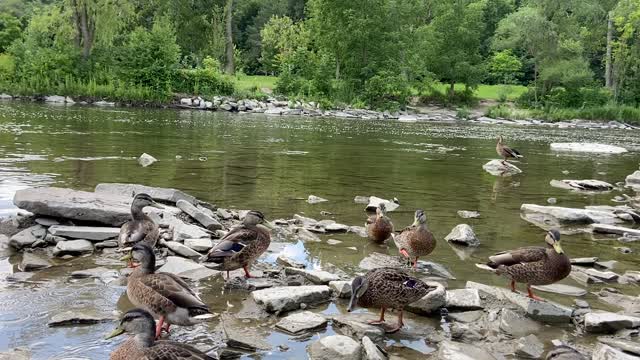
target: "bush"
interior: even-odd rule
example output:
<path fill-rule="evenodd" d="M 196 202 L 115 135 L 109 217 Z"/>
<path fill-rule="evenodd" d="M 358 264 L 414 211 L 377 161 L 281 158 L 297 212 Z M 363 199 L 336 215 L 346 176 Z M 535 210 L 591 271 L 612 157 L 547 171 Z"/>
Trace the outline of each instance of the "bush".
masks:
<path fill-rule="evenodd" d="M 601 107 L 611 102 L 613 98 L 609 90 L 602 88 L 595 88 L 587 87 L 575 89 L 568 89 L 561 87 L 557 87 L 542 95 L 538 91 L 538 103 L 535 102 L 535 89 L 531 88 L 517 100 L 520 105 L 531 107 L 539 106 L 544 107 L 567 108 L 586 108 Z"/>
<path fill-rule="evenodd" d="M 233 81 L 218 72 L 211 69 L 183 69 L 178 70 L 172 84 L 173 91 L 181 93 L 197 95 L 232 95 L 235 89 Z"/>
<path fill-rule="evenodd" d="M 14 78 L 15 68 L 15 63 L 14 59 L 11 55 L 7 54 L 0 54 L 0 84 L 4 84 L 12 82 Z"/>
<path fill-rule="evenodd" d="M 375 108 L 389 110 L 395 110 L 405 106 L 411 93 L 407 82 L 400 75 L 392 74 L 388 72 L 383 72 L 372 77 L 366 82 L 363 95 L 366 103 Z"/>

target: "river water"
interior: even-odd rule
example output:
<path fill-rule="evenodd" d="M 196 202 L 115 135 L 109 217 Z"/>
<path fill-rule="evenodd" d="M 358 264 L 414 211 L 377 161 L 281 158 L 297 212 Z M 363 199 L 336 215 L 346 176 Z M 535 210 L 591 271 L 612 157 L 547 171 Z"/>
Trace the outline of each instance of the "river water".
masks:
<path fill-rule="evenodd" d="M 415 208 L 425 208 L 431 230 L 442 240 L 454 226 L 465 221 L 472 225 L 483 245 L 463 261 L 443 239 L 429 259 L 445 265 L 458 279 L 449 282 L 450 287 L 463 287 L 466 280 L 505 286 L 505 280 L 479 271 L 473 265 L 495 252 L 516 247 L 542 244 L 544 231 L 520 219 L 519 207 L 524 203 L 546 204 L 548 197 L 557 198 L 558 206 L 609 205 L 618 191 L 596 195 L 551 188 L 550 179 L 599 179 L 616 184 L 638 168 L 640 141 L 638 132 L 618 130 L 585 130 L 538 127 L 495 127 L 486 125 L 418 123 L 291 117 L 276 117 L 176 110 L 48 106 L 39 104 L 0 102 L 0 217 L 16 212 L 10 202 L 16 190 L 33 186 L 55 186 L 91 190 L 101 182 L 121 182 L 178 188 L 223 208 L 260 209 L 271 219 L 290 218 L 296 213 L 322 220 L 321 211 L 331 211 L 333 220 L 350 225 L 361 225 L 366 217 L 361 204 L 354 203 L 354 196 L 367 195 L 398 199 L 402 206 L 390 215 L 398 228 L 410 225 Z M 70 310 L 95 309 L 105 312 L 124 311 L 130 307 L 122 286 L 105 285 L 98 280 L 69 280 L 70 271 L 102 265 L 117 270 L 122 266 L 116 262 L 95 257 L 80 258 L 37 274 L 26 282 L 9 281 L 10 274 L 17 271 L 20 256 L 7 249 L 0 252 L 0 351 L 21 346 L 31 349 L 34 359 L 105 359 L 118 342 L 101 340 L 115 326 L 109 323 L 82 327 L 48 328 L 46 322 L 56 313 Z M 318 268 L 330 263 L 349 273 L 354 273 L 360 260 L 373 251 L 397 254 L 395 247 L 381 248 L 352 234 L 324 236 L 321 243 L 301 243 L 292 238 L 282 252 Z M 595 241 L 588 234 L 563 237 L 563 248 L 572 257 L 597 256 L 604 260 L 618 260 L 616 272 L 639 268 L 640 262 L 636 254 L 624 255 L 615 250 L 616 241 Z M 511 178 L 497 178 L 484 172 L 482 165 L 495 157 L 495 139 L 499 133 L 526 156 L 518 165 L 525 173 Z M 233 314 L 248 312 L 247 295 L 222 291 L 222 283 L 199 283 L 204 298 L 217 312 L 227 311 Z M 270 343 L 289 347 L 287 351 L 274 350 L 256 357 L 266 359 L 302 359 L 306 346 L 322 335 L 334 333 L 332 328 L 308 338 L 296 339 L 262 326 Z M 612 156 L 551 153 L 548 143 L 553 142 L 591 141 L 625 146 L 632 152 Z M 401 357 L 418 359 L 433 350 L 428 339 L 394 335 L 387 342 Z M 209 349 L 219 342 L 215 322 L 188 330 L 176 328 L 171 336 Z M 574 327 L 552 327 L 540 337 L 573 339 Z M 145 151 L 160 161 L 147 169 L 139 166 L 135 159 Z M 482 215 L 480 219 L 464 220 L 457 217 L 457 210 L 478 210 Z M 328 315 L 344 312 L 344 304 L 338 303 L 316 309 Z M 304 201 L 310 193 L 330 200 L 324 204 L 310 205 Z M 570 306 L 573 298 L 545 293 L 545 297 Z M 589 293 L 585 298 L 595 308 L 608 308 Z M 438 320 L 413 317 L 418 323 L 438 327 Z M 638 295 L 638 288 L 619 287 L 625 294 Z M 274 321 L 250 319 L 252 325 L 271 325 Z M 330 238 L 343 241 L 335 246 L 325 242 Z M 640 245 L 626 244 L 638 253 Z M 579 285 L 567 277 L 562 283 Z"/>

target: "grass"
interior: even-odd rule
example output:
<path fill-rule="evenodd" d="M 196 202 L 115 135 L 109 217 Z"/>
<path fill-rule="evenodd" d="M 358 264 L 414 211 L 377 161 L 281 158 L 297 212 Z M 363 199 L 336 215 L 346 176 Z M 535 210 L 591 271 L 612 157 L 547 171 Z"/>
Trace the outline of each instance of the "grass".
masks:
<path fill-rule="evenodd" d="M 555 122 L 560 121 L 565 121 L 577 119 L 597 121 L 619 121 L 635 125 L 640 125 L 640 108 L 630 106 L 618 105 L 608 105 L 596 107 L 591 107 L 579 109 L 556 108 L 540 109 L 523 109 L 513 108 L 503 105 L 497 105 L 489 108 L 486 113 L 487 116 L 495 118 L 503 118 L 516 120 L 533 118 L 543 120 Z"/>
<path fill-rule="evenodd" d="M 237 75 L 234 79 L 236 88 L 240 91 L 249 91 L 257 88 L 259 90 L 263 88 L 267 88 L 271 89 L 275 88 L 275 84 L 278 78 L 274 76 L 244 75 Z"/>
<path fill-rule="evenodd" d="M 506 93 L 506 98 L 511 101 L 516 100 L 518 97 L 527 92 L 527 87 L 519 85 L 479 85 L 474 94 L 479 100 L 500 100 L 502 96 Z M 449 89 L 449 85 L 443 84 L 436 84 L 434 87 L 445 95 Z M 456 84 L 454 88 L 457 92 L 461 92 L 465 90 L 465 86 L 462 84 Z"/>

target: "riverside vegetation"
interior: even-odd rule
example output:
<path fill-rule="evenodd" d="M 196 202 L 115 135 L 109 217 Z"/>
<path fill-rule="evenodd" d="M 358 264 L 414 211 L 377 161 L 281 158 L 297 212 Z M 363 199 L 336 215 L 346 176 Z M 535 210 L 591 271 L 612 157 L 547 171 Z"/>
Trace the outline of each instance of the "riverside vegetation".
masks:
<path fill-rule="evenodd" d="M 638 35 L 640 0 L 589 0 L 585 1 L 511 0 L 419 0 L 408 2 L 393 0 L 350 1 L 324 0 L 200 0 L 196 1 L 158 0 L 147 1 L 131 0 L 25 0 L 0 3 L 0 90 L 15 95 L 27 96 L 56 94 L 89 100 L 117 101 L 139 105 L 172 103 L 178 94 L 204 97 L 233 95 L 237 99 L 264 99 L 271 90 L 292 100 L 312 101 L 324 108 L 364 108 L 401 111 L 411 104 L 435 103 L 461 107 L 459 114 L 464 118 L 479 99 L 495 99 L 487 111 L 488 116 L 514 119 L 537 118 L 554 121 L 578 118 L 589 120 L 616 120 L 640 123 L 640 63 Z"/>

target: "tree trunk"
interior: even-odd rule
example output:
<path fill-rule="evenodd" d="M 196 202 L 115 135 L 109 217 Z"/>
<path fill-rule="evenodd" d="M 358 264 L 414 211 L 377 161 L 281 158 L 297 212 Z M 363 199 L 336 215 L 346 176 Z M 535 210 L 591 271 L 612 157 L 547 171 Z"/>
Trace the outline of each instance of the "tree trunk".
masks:
<path fill-rule="evenodd" d="M 90 54 L 93 42 L 93 31 L 91 31 L 91 26 L 86 4 L 83 4 L 80 10 L 80 25 L 82 40 L 82 49 L 83 59 L 86 60 L 88 59 Z"/>
<path fill-rule="evenodd" d="M 232 75 L 235 73 L 234 54 L 233 34 L 232 33 L 233 28 L 232 26 L 233 0 L 227 0 L 226 9 L 226 29 L 225 33 L 226 37 L 225 50 L 226 57 L 225 72 L 230 75 Z"/>
<path fill-rule="evenodd" d="M 455 81 L 451 81 L 450 86 L 449 92 L 449 96 L 452 100 L 455 94 Z"/>
<path fill-rule="evenodd" d="M 606 57 L 605 61 L 606 65 L 605 72 L 605 86 L 609 89 L 613 89 L 613 82 L 612 59 L 612 53 L 613 31 L 613 23 L 612 16 L 613 16 L 612 12 L 609 12 L 608 17 L 607 45 L 606 48 Z"/>
<path fill-rule="evenodd" d="M 340 63 L 339 59 L 336 59 L 336 65 L 335 76 L 335 80 L 339 80 L 340 78 Z"/>
<path fill-rule="evenodd" d="M 534 64 L 534 99 L 537 106 L 538 103 L 538 67 L 537 60 Z"/>

